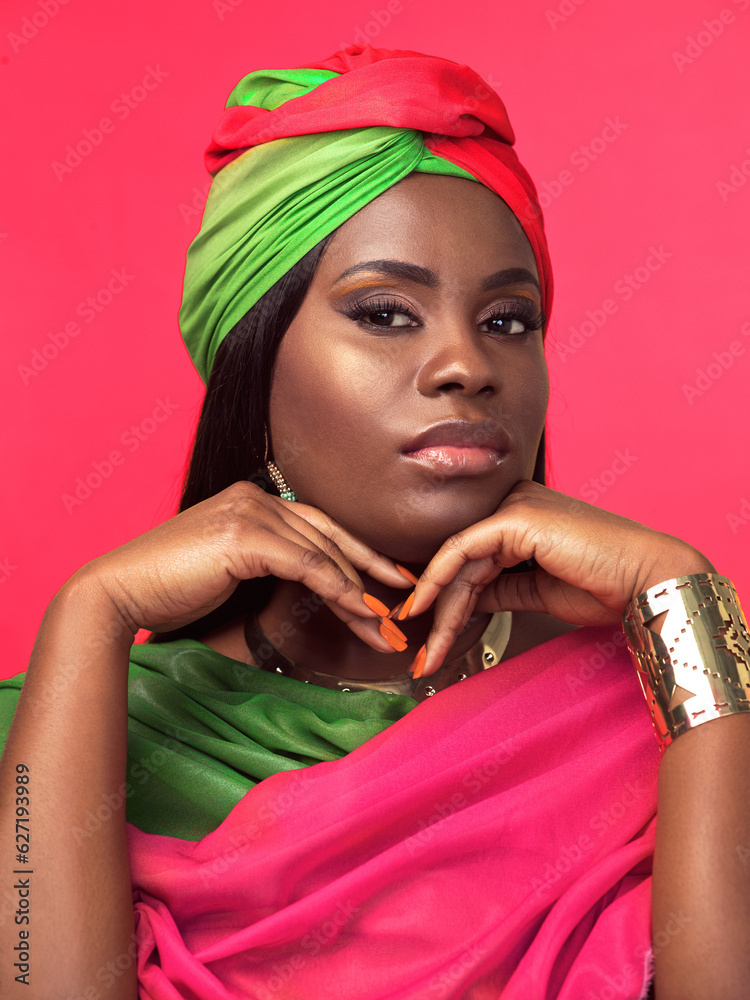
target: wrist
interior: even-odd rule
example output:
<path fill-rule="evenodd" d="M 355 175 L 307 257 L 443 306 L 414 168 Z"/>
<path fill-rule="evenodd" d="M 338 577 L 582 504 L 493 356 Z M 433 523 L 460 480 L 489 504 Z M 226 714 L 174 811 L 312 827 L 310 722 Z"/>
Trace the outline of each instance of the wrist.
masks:
<path fill-rule="evenodd" d="M 106 645 L 128 649 L 132 646 L 138 627 L 126 611 L 116 603 L 91 565 L 87 564 L 72 575 L 54 597 L 48 608 L 48 614 L 63 615 L 81 626 L 82 629 L 91 624 Z"/>
<path fill-rule="evenodd" d="M 640 575 L 632 595 L 632 600 L 636 599 L 647 590 L 660 584 L 679 577 L 703 573 L 717 573 L 716 568 L 702 552 L 679 539 L 666 535 L 675 543 L 669 549 L 665 549 Z"/>

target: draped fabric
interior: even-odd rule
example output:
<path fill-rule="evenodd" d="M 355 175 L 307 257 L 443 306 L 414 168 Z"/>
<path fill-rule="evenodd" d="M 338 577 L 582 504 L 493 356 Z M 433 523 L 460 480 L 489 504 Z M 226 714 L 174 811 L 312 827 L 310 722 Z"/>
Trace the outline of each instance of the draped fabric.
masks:
<path fill-rule="evenodd" d="M 196 842 L 151 834 L 128 825 L 142 999 L 164 1000 L 187 996 L 204 1000 L 346 997 L 350 1000 L 445 997 L 473 1000 L 581 1000 L 590 996 L 644 997 L 649 977 L 650 870 L 654 843 L 658 750 L 647 709 L 627 652 L 613 643 L 611 629 L 590 627 L 569 632 L 436 694 L 340 758 L 274 774 L 249 790 L 214 831 Z M 304 699 L 312 686 L 288 679 Z M 328 692 L 340 700 L 359 697 L 354 693 Z"/>
<path fill-rule="evenodd" d="M 194 638 L 156 644 L 138 644 L 131 646 L 128 685 L 128 756 L 126 778 L 126 813 L 128 821 L 145 831 L 196 841 L 215 829 L 251 787 L 281 770 L 294 771 L 324 761 L 339 759 L 395 722 L 418 703 L 408 697 L 372 691 L 341 693 L 254 668 L 219 654 Z M 0 747 L 5 743 L 25 673 L 0 682 Z M 99 827 L 102 817 L 86 817 L 81 836 Z"/>
<path fill-rule="evenodd" d="M 217 653 L 196 640 L 184 639 L 172 643 L 133 646 L 129 676 L 128 775 L 133 791 L 127 807 L 128 820 L 143 830 L 197 840 L 216 828 L 252 786 L 280 771 L 294 772 L 320 762 L 337 760 L 384 730 L 418 704 L 411 698 L 368 691 L 344 694 L 250 667 Z"/>
<path fill-rule="evenodd" d="M 354 44 L 315 64 L 297 68 L 255 71 L 243 77 L 231 93 L 205 155 L 206 166 L 213 178 L 198 235 L 188 250 L 179 322 L 183 338 L 201 378 L 206 383 L 219 345 L 236 323 L 282 276 L 312 248 L 365 205 L 412 172 L 445 174 L 480 182 L 500 196 L 515 214 L 534 252 L 542 288 L 542 306 L 548 317 L 552 306 L 552 272 L 535 186 L 513 150 L 515 138 L 502 100 L 472 69 L 449 60 L 406 50 L 388 50 Z"/>
<path fill-rule="evenodd" d="M 591 995 L 638 1000 L 646 994 L 649 977 L 651 862 L 654 848 L 658 746 L 629 655 L 608 627 L 586 627 L 569 632 L 436 694 L 424 703 L 378 692 L 338 692 L 245 666 L 192 640 L 132 647 L 129 680 L 127 827 L 135 913 L 141 1000 L 269 1000 L 345 996 L 351 1000 L 446 997 L 473 1000 L 581 1000 Z M 24 675 L 0 682 L 0 742 L 5 740 Z M 103 819 L 90 815 L 94 837 Z"/>

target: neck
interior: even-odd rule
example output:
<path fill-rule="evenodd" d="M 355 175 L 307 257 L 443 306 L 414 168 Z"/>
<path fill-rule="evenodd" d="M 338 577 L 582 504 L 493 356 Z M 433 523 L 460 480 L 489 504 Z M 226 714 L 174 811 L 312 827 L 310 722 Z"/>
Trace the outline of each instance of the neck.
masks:
<path fill-rule="evenodd" d="M 415 619 L 394 622 L 407 637 L 408 648 L 402 652 L 382 653 L 368 645 L 334 614 L 318 595 L 296 581 L 279 580 L 271 600 L 257 615 L 258 624 L 273 645 L 294 662 L 309 669 L 350 679 L 366 678 L 387 680 L 406 673 L 419 649 L 428 637 L 434 618 L 433 607 Z M 465 655 L 477 642 L 489 624 L 491 614 L 473 616 L 444 661 L 448 664 Z M 392 588 L 360 572 L 365 591 L 380 600 L 390 608 L 405 600 L 412 590 Z M 413 571 L 418 574 L 422 566 Z"/>

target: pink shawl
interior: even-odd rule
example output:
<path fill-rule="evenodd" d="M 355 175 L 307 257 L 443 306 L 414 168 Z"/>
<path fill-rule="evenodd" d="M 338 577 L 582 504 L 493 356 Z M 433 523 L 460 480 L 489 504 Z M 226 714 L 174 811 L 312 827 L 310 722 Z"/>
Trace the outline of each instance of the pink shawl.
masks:
<path fill-rule="evenodd" d="M 215 831 L 196 842 L 144 833 L 128 823 L 141 1000 L 309 1000 L 328 996 L 359 1000 L 462 998 L 469 1000 L 638 1000 L 647 994 L 650 971 L 650 900 L 659 753 L 643 697 L 620 628 L 590 627 L 572 631 L 441 692 L 342 759 L 273 775 L 250 790 Z"/>

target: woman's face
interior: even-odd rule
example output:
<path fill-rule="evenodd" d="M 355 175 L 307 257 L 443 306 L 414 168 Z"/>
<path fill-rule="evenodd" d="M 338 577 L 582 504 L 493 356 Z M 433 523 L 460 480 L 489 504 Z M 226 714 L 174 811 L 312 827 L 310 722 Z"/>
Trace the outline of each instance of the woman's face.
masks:
<path fill-rule="evenodd" d="M 548 400 L 548 380 L 539 321 L 541 302 L 535 258 L 522 228 L 504 202 L 482 184 L 465 179 L 412 173 L 355 214 L 332 235 L 301 307 L 280 344 L 273 373 L 270 406 L 270 442 L 273 458 L 300 501 L 321 509 L 375 549 L 401 562 L 426 564 L 447 537 L 492 514 L 516 482 L 532 477 Z M 414 438 L 438 424 L 456 421 L 488 421 L 494 449 L 476 448 L 487 443 L 475 427 L 462 428 L 458 439 L 437 432 L 430 450 L 414 458 L 405 452 Z M 448 447 L 449 443 L 475 445 L 471 451 Z"/>

